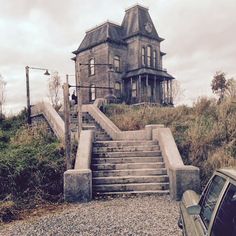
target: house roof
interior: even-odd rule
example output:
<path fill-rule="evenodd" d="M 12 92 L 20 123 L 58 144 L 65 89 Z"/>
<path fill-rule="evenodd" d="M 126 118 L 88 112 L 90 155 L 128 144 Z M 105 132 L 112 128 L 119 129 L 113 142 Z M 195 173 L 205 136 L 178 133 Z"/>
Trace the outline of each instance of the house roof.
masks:
<path fill-rule="evenodd" d="M 148 9 L 144 7 L 139 5 L 135 5 L 135 6 L 128 9 L 127 9 L 122 23 L 122 27 L 124 30 L 124 34 L 125 38 L 128 38 L 136 35 L 140 35 L 155 39 L 159 41 L 163 41 L 165 39 L 160 38 L 157 32 L 150 16 L 148 12 Z"/>
<path fill-rule="evenodd" d="M 159 70 L 148 68 L 143 68 L 134 70 L 128 72 L 123 75 L 123 78 L 129 78 L 135 76 L 147 74 L 151 75 L 155 75 L 159 77 L 167 78 L 171 79 L 175 79 L 174 77 L 167 73 L 168 72 L 163 70 Z"/>
<path fill-rule="evenodd" d="M 110 22 L 106 22 L 86 32 L 86 34 L 82 42 L 77 50 L 72 53 L 77 54 L 80 52 L 105 42 L 112 42 L 120 44 L 127 45 L 125 40 L 131 37 L 139 35 L 147 37 L 156 40 L 160 42 L 165 39 L 160 38 L 157 32 L 150 16 L 148 12 L 148 9 L 139 5 L 136 5 L 128 9 L 127 9 L 121 26 Z"/>
<path fill-rule="evenodd" d="M 80 52 L 100 44 L 108 41 L 113 42 L 115 42 L 119 44 L 126 44 L 126 43 L 123 39 L 123 32 L 121 26 L 115 24 L 108 21 L 86 32 L 86 34 L 82 42 L 77 50 L 72 53 L 77 54 Z"/>

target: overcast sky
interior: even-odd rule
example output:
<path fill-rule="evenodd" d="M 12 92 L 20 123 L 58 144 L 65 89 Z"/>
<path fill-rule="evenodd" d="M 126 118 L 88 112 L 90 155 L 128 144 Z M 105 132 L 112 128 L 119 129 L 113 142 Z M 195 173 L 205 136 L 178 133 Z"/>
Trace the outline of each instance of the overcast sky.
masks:
<path fill-rule="evenodd" d="M 25 84 L 25 65 L 47 68 L 58 71 L 64 81 L 65 74 L 74 74 L 74 62 L 69 59 L 74 56 L 71 52 L 77 49 L 87 30 L 107 20 L 121 24 L 126 8 L 138 3 L 149 8 L 149 12 L 159 35 L 166 39 L 161 45 L 162 51 L 167 53 L 164 59 L 164 66 L 176 79 L 180 81 L 185 91 L 184 103 L 191 104 L 199 96 L 211 96 L 210 83 L 215 72 L 219 70 L 226 72 L 229 79 L 236 76 L 236 0 L 119 0 L 36 0 L 0 0 L 0 73 L 7 82 L 5 111 L 12 114 L 22 109 L 26 105 Z M 33 103 L 47 96 L 47 78 L 43 76 L 41 71 L 30 70 L 31 99 Z"/>

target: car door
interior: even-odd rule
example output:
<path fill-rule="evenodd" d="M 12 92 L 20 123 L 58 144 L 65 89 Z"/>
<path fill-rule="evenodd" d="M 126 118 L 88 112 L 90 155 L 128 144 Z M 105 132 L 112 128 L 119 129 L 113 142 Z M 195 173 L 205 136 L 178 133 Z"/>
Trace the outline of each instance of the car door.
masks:
<path fill-rule="evenodd" d="M 212 222 L 211 235 L 212 236 L 222 236 L 220 235 L 235 236 L 236 234 L 236 183 L 235 181 L 230 183 L 229 184 L 217 211 L 216 215 L 214 219 L 214 222 Z"/>
<path fill-rule="evenodd" d="M 186 209 L 183 209 L 183 215 L 185 228 L 184 230 L 184 234 L 188 236 L 204 236 L 208 235 L 208 231 L 209 227 L 212 217 L 215 213 L 215 209 L 217 204 L 218 204 L 219 199 L 222 197 L 223 191 L 225 187 L 226 179 L 222 176 L 218 175 L 214 175 L 212 179 L 210 180 L 208 185 L 203 192 L 200 199 L 199 204 L 201 208 L 200 214 L 198 215 L 191 215 L 186 216 Z"/>
<path fill-rule="evenodd" d="M 208 187 L 204 194 L 201 198 L 199 204 L 201 208 L 200 214 L 196 217 L 195 226 L 197 230 L 200 234 L 198 235 L 208 235 L 209 231 L 209 227 L 216 210 L 220 200 L 222 197 L 224 190 L 226 187 L 226 178 L 220 175 L 216 175 L 212 178 L 211 182 Z"/>

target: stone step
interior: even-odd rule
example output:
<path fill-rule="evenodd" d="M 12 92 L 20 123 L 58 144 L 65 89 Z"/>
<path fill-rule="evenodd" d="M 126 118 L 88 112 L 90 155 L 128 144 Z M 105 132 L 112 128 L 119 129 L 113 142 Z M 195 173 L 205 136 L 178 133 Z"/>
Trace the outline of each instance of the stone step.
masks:
<path fill-rule="evenodd" d="M 108 141 L 112 140 L 109 136 L 105 137 L 106 136 L 102 137 L 95 137 L 95 141 Z"/>
<path fill-rule="evenodd" d="M 132 157 L 144 157 L 142 156 L 151 157 L 156 157 L 161 156 L 161 152 L 159 151 L 137 151 L 135 152 L 117 152 L 97 153 L 93 153 L 93 158 L 104 158 L 102 157 L 109 158 L 115 158 Z"/>
<path fill-rule="evenodd" d="M 83 130 L 96 130 L 96 126 L 87 124 L 83 124 L 82 127 Z"/>
<path fill-rule="evenodd" d="M 93 196 L 95 197 L 99 197 L 114 196 L 119 196 L 136 195 L 168 195 L 170 193 L 169 190 L 153 190 L 151 191 L 129 191 L 121 192 L 123 191 L 117 192 L 93 192 Z"/>
<path fill-rule="evenodd" d="M 119 177 L 121 176 L 115 177 L 99 177 L 93 178 L 92 182 L 93 182 L 94 185 L 105 184 L 118 184 L 137 183 L 155 183 L 168 182 L 169 180 L 168 176 L 166 175 L 161 175 L 157 176 L 125 176 Z"/>
<path fill-rule="evenodd" d="M 169 183 L 167 182 L 165 183 L 138 183 L 120 184 L 115 184 L 97 185 L 93 185 L 93 191 L 98 192 L 115 192 L 134 191 L 147 191 L 164 190 L 168 190 L 169 188 Z"/>
<path fill-rule="evenodd" d="M 156 157 L 132 157 L 114 158 L 93 158 L 92 160 L 92 164 L 103 164 L 107 163 L 114 164 L 131 163 L 148 163 L 159 162 L 163 162 L 163 158 L 160 156 Z"/>
<path fill-rule="evenodd" d="M 95 153 L 112 152 L 128 152 L 145 151 L 158 151 L 160 150 L 158 146 L 157 145 L 147 146 L 130 146 L 126 145 L 128 146 L 114 147 L 93 147 L 93 152 Z"/>
<path fill-rule="evenodd" d="M 94 147 L 115 147 L 132 146 L 150 146 L 159 144 L 156 142 L 158 141 L 150 141 L 144 140 L 140 141 L 132 140 L 121 140 L 123 141 L 118 141 L 102 142 L 96 142 L 94 143 Z"/>
<path fill-rule="evenodd" d="M 161 175 L 165 175 L 167 174 L 167 170 L 165 168 L 162 168 L 158 169 L 139 169 L 117 170 L 113 170 L 93 171 L 92 173 L 94 178 L 95 177 L 106 177 L 123 176 L 150 176 Z"/>
<path fill-rule="evenodd" d="M 106 170 L 119 170 L 136 169 L 143 169 L 160 168 L 164 168 L 165 166 L 163 162 L 159 162 L 154 163 L 133 163 L 115 164 L 106 163 L 108 164 L 92 164 L 91 166 L 93 171 Z"/>

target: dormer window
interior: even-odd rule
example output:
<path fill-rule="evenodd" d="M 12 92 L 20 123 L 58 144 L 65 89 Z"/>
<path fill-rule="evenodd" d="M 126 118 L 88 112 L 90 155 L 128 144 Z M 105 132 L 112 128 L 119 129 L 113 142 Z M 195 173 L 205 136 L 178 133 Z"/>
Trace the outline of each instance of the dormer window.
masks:
<path fill-rule="evenodd" d="M 119 56 L 115 56 L 114 58 L 113 65 L 114 63 L 114 68 L 115 72 L 120 72 L 120 57 Z"/>
<path fill-rule="evenodd" d="M 95 59 L 93 58 L 92 57 L 89 61 L 89 72 L 88 70 L 89 76 L 96 74 L 95 73 Z"/>
<path fill-rule="evenodd" d="M 154 68 L 157 68 L 157 53 L 155 49 L 153 52 L 153 64 Z"/>
<path fill-rule="evenodd" d="M 150 67 L 151 67 L 151 46 L 148 46 L 147 49 L 147 66 Z"/>
<path fill-rule="evenodd" d="M 142 47 L 142 52 L 141 50 L 142 56 L 142 65 L 145 66 L 145 47 Z"/>

